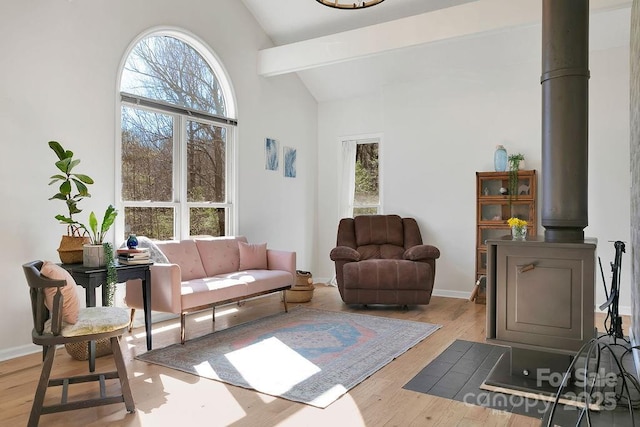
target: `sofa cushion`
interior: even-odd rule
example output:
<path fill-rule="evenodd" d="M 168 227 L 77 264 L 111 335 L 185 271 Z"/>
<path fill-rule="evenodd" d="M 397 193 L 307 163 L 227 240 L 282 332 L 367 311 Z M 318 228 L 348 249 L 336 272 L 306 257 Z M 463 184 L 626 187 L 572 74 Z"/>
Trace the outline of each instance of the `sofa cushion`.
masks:
<path fill-rule="evenodd" d="M 404 247 L 404 236 L 402 219 L 397 215 L 364 215 L 354 217 L 354 224 L 356 239 L 357 247 L 374 244 L 376 245 L 389 244 Z"/>
<path fill-rule="evenodd" d="M 280 270 L 251 270 L 227 274 L 226 277 L 239 280 L 247 283 L 247 290 L 248 294 L 260 293 L 294 284 L 294 278 L 291 272 Z"/>
<path fill-rule="evenodd" d="M 50 279 L 57 280 L 66 280 L 66 286 L 60 288 L 63 297 L 62 320 L 68 324 L 76 324 L 79 313 L 79 302 L 77 294 L 76 282 L 68 271 L 56 264 L 49 261 L 44 261 L 40 271 L 42 275 Z M 45 288 L 45 306 L 51 311 L 54 297 L 57 292 L 57 288 Z"/>
<path fill-rule="evenodd" d="M 206 274 L 195 241 L 191 240 L 183 240 L 181 241 L 169 241 L 157 242 L 157 245 L 171 263 L 179 265 L 181 270 L 181 278 L 183 281 L 206 277 Z"/>
<path fill-rule="evenodd" d="M 433 270 L 429 264 L 404 260 L 376 259 L 378 260 L 369 260 L 345 264 L 343 272 L 344 287 L 352 289 L 389 290 L 427 290 L 432 286 Z"/>
<path fill-rule="evenodd" d="M 240 260 L 239 271 L 248 270 L 254 270 L 267 269 L 267 254 L 266 243 L 258 244 L 251 244 L 243 242 L 238 242 Z"/>
<path fill-rule="evenodd" d="M 201 238 L 195 239 L 196 245 L 200 255 L 207 277 L 211 277 L 217 275 L 237 271 L 240 267 L 240 255 L 238 246 L 238 242 L 243 242 L 247 240 L 241 236 L 239 237 L 227 237 Z"/>
<path fill-rule="evenodd" d="M 247 295 L 247 283 L 241 280 L 228 277 L 210 277 L 181 282 L 181 301 L 183 310 L 195 307 L 199 307 L 241 297 Z"/>

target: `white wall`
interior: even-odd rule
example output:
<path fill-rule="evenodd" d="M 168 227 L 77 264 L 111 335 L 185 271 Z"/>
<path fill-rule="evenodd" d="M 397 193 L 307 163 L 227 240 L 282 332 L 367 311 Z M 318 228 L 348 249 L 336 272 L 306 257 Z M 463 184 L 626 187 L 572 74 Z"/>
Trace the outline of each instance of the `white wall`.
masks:
<path fill-rule="evenodd" d="M 54 169 L 55 154 L 47 147 L 47 141 L 54 139 L 73 151 L 82 162 L 79 168 L 94 178 L 93 197 L 82 202 L 83 211 L 102 211 L 107 204 L 114 202 L 115 121 L 118 66 L 127 47 L 142 32 L 157 25 L 181 28 L 197 36 L 210 46 L 222 61 L 234 85 L 239 115 L 238 141 L 239 218 L 238 231 L 253 242 L 266 241 L 270 247 L 297 251 L 299 267 L 309 269 L 312 262 L 311 234 L 314 228 L 317 114 L 317 104 L 295 74 L 268 80 L 257 76 L 256 69 L 257 51 L 272 44 L 240 1 L 168 0 L 26 0 L 0 2 L 0 51 L 3 55 L 0 70 L 0 122 L 4 153 L 0 172 L 4 208 L 0 212 L 3 241 L 0 269 L 3 273 L 0 288 L 0 360 L 34 349 L 30 343 L 31 319 L 27 288 L 21 267 L 22 263 L 35 259 L 58 259 L 56 249 L 65 230 L 53 217 L 64 210 L 61 202 L 47 200 L 55 191 L 47 185 Z M 285 179 L 281 174 L 264 171 L 264 137 L 278 138 L 281 144 L 298 148 L 297 179 Z"/>
<path fill-rule="evenodd" d="M 475 282 L 475 171 L 493 171 L 493 155 L 496 144 L 504 144 L 509 153 L 521 152 L 525 155 L 527 169 L 541 169 L 541 95 L 540 82 L 541 64 L 540 25 L 437 44 L 415 52 L 429 55 L 430 68 L 425 69 L 421 79 L 394 83 L 367 97 L 321 103 L 319 107 L 319 126 L 318 213 L 318 257 L 317 276 L 330 277 L 334 276 L 334 267 L 328 255 L 333 246 L 339 219 L 337 196 L 339 169 L 333 166 L 339 158 L 339 140 L 342 135 L 379 132 L 384 134 L 381 158 L 384 212 L 416 217 L 421 228 L 424 242 L 436 245 L 442 251 L 437 266 L 434 294 L 467 297 Z M 629 9 L 621 9 L 608 13 L 600 13 L 591 17 L 590 97 L 589 224 L 584 233 L 599 240 L 598 253 L 602 258 L 607 285 L 611 285 L 609 262 L 613 260 L 613 245 L 610 240 L 629 241 L 629 55 L 628 45 Z M 628 309 L 630 267 L 628 253 L 623 260 L 621 309 Z M 599 270 L 597 276 L 597 304 L 605 301 Z M 615 32 L 622 33 L 621 38 L 610 37 Z"/>

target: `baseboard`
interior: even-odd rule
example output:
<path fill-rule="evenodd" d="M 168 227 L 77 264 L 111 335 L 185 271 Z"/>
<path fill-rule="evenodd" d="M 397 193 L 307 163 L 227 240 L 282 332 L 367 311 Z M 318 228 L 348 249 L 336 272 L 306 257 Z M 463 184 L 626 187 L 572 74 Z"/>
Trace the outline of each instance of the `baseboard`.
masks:
<path fill-rule="evenodd" d="M 625 315 L 630 316 L 631 314 L 631 307 L 629 306 L 619 306 L 618 309 L 619 314 L 621 315 Z M 596 312 L 601 313 L 605 313 L 608 311 L 604 310 L 600 310 L 596 305 L 595 310 Z"/>
<path fill-rule="evenodd" d="M 4 361 L 18 357 L 24 356 L 42 351 L 42 347 L 38 346 L 34 344 L 29 344 L 21 346 L 14 347 L 2 350 L 0 350 L 0 362 Z"/>
<path fill-rule="evenodd" d="M 471 292 L 463 291 L 459 291 L 439 289 L 434 289 L 432 292 L 432 296 L 445 297 L 463 299 L 469 299 Z"/>
<path fill-rule="evenodd" d="M 331 277 L 313 277 L 313 282 L 315 283 L 324 284 L 328 286 L 335 286 L 332 282 L 333 278 Z"/>

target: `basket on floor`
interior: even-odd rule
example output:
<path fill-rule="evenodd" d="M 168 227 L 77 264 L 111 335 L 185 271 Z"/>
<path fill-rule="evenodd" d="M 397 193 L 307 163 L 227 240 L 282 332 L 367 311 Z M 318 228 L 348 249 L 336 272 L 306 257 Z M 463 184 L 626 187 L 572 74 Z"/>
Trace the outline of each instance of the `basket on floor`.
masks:
<path fill-rule="evenodd" d="M 88 346 L 88 342 L 84 341 L 85 342 L 66 343 L 65 348 L 68 354 L 74 359 L 83 361 L 88 360 L 89 356 Z M 101 339 L 96 341 L 96 357 L 101 357 L 112 353 L 110 339 Z"/>
<path fill-rule="evenodd" d="M 296 284 L 290 289 L 286 291 L 287 302 L 295 303 L 308 302 L 312 299 L 314 288 L 312 276 L 311 272 L 296 270 Z"/>

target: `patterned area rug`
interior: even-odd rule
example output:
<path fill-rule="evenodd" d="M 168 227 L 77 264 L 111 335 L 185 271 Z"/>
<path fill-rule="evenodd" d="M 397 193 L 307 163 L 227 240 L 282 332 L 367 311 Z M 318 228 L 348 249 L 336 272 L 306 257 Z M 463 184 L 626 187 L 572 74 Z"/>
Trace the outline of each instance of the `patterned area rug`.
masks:
<path fill-rule="evenodd" d="M 365 379 L 440 328 L 440 325 L 359 314 L 319 310 L 299 306 L 286 313 L 282 312 L 188 341 L 183 345 L 176 344 L 139 355 L 137 359 L 179 370 L 203 377 L 218 380 L 271 395 L 323 408 L 327 406 Z"/>

